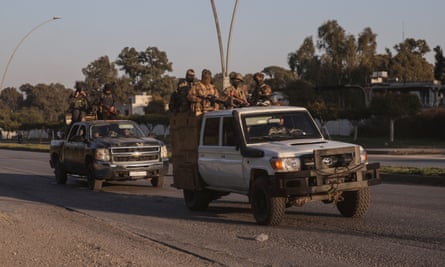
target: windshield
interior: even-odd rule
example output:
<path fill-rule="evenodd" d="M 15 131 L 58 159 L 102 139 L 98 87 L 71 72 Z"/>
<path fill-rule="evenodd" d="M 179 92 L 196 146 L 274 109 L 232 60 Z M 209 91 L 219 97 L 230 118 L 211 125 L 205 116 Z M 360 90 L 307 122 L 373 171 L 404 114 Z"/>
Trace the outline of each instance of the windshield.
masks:
<path fill-rule="evenodd" d="M 294 139 L 311 138 L 321 138 L 321 134 L 313 121 L 307 112 L 301 111 L 295 111 L 291 112 L 280 112 L 246 115 L 242 119 L 246 136 L 247 143 L 258 143 L 268 141 L 278 141 Z"/>
<path fill-rule="evenodd" d="M 107 137 L 118 138 L 126 138 L 143 137 L 144 135 L 141 129 L 137 125 L 132 122 L 124 121 L 126 122 L 116 122 L 100 124 L 92 126 L 90 131 L 92 135 L 91 138 L 96 139 Z"/>

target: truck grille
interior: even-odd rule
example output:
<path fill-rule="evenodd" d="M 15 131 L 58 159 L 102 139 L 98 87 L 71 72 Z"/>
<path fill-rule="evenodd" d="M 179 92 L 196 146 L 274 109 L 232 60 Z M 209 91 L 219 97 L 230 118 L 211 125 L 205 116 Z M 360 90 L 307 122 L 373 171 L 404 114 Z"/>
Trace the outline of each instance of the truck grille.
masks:
<path fill-rule="evenodd" d="M 318 170 L 324 169 L 341 168 L 347 168 L 359 165 L 360 163 L 360 151 L 358 146 L 354 146 L 352 147 L 348 147 L 332 149 L 325 149 L 315 150 L 314 153 L 315 168 Z"/>
<path fill-rule="evenodd" d="M 160 146 L 142 146 L 140 147 L 115 147 L 111 149 L 112 162 L 140 162 L 155 161 L 159 161 L 160 151 Z"/>
<path fill-rule="evenodd" d="M 302 170 L 314 170 L 317 168 L 319 169 L 332 168 L 347 167 L 354 163 L 355 158 L 354 160 L 355 152 L 349 153 L 343 153 L 323 155 L 320 155 L 320 166 L 316 166 L 315 160 L 315 156 L 313 154 L 303 155 L 301 158 Z"/>

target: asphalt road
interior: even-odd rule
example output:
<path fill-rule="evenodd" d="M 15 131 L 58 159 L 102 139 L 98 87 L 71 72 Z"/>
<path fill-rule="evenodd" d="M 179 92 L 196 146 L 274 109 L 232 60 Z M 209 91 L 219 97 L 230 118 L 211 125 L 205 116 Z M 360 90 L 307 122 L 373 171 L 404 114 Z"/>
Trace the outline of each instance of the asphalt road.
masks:
<path fill-rule="evenodd" d="M 70 177 L 67 185 L 62 186 L 55 184 L 46 153 L 0 150 L 0 203 L 13 200 L 24 201 L 57 209 L 71 211 L 69 220 L 88 219 L 99 221 L 104 225 L 173 251 L 185 259 L 184 266 L 208 265 L 215 266 L 402 266 L 445 266 L 445 210 L 443 206 L 445 199 L 445 187 L 382 184 L 371 187 L 372 203 L 366 217 L 362 219 L 342 218 L 332 204 L 310 203 L 302 207 L 289 208 L 281 226 L 266 227 L 255 224 L 246 197 L 234 194 L 212 203 L 208 211 L 196 213 L 188 211 L 183 202 L 181 191 L 170 187 L 171 177 L 167 177 L 166 185 L 162 189 L 153 188 L 145 181 L 105 185 L 103 192 L 90 192 L 83 181 Z M 60 223 L 68 219 L 48 216 L 47 221 L 56 220 Z M 268 239 L 262 242 L 254 239 L 262 234 Z M 9 209 L 2 204 L 0 212 Z M 154 265 L 167 265 L 159 260 Z M 130 252 L 123 248 L 122 255 Z M 30 208 L 27 212 L 39 212 Z M 44 230 L 53 235 L 50 228 Z"/>

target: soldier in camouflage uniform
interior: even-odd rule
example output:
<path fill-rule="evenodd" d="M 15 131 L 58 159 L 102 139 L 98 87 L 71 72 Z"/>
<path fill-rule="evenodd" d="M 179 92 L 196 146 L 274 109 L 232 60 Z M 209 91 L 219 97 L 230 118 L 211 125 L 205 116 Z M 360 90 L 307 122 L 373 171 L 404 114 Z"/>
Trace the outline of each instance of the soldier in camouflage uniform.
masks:
<path fill-rule="evenodd" d="M 255 73 L 253 77 L 253 78 L 256 83 L 256 85 L 252 93 L 251 97 L 249 101 L 250 105 L 257 106 L 267 106 L 272 104 L 271 95 L 272 95 L 272 91 L 271 87 L 264 82 L 264 74 L 260 73 Z"/>
<path fill-rule="evenodd" d="M 178 82 L 178 86 L 176 91 L 172 93 L 169 103 L 169 110 L 172 112 L 186 112 L 190 111 L 190 103 L 187 97 L 189 93 L 195 82 L 195 73 L 193 69 L 188 69 L 186 73 L 185 79 L 180 79 Z"/>
<path fill-rule="evenodd" d="M 222 98 L 226 103 L 226 107 L 231 108 L 235 108 L 248 106 L 249 104 L 247 100 L 246 92 L 243 85 L 243 78 L 241 74 L 239 73 L 231 73 L 230 76 L 230 80 L 231 86 L 228 87 L 224 89 L 223 94 L 224 94 Z"/>
<path fill-rule="evenodd" d="M 219 109 L 219 104 L 215 102 L 219 99 L 219 95 L 218 91 L 212 82 L 212 75 L 210 70 L 204 69 L 202 72 L 201 80 L 194 85 L 190 91 L 187 97 L 191 104 L 191 110 L 196 114 L 200 114 L 205 112 Z"/>
<path fill-rule="evenodd" d="M 71 120 L 72 123 L 81 121 L 86 115 L 88 111 L 89 107 L 89 104 L 83 82 L 77 81 L 75 84 L 76 92 L 71 96 L 70 100 L 70 104 Z"/>

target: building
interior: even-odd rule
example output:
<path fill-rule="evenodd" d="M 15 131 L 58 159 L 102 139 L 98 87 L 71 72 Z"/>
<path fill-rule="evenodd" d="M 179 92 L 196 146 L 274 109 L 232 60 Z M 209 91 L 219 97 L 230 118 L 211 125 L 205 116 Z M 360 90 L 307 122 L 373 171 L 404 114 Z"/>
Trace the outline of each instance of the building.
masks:
<path fill-rule="evenodd" d="M 134 95 L 128 97 L 128 102 L 125 104 L 118 107 L 118 109 L 121 113 L 122 114 L 126 116 L 137 115 L 143 115 L 145 114 L 145 110 L 144 110 L 149 104 L 152 100 L 152 96 L 145 93 Z"/>

